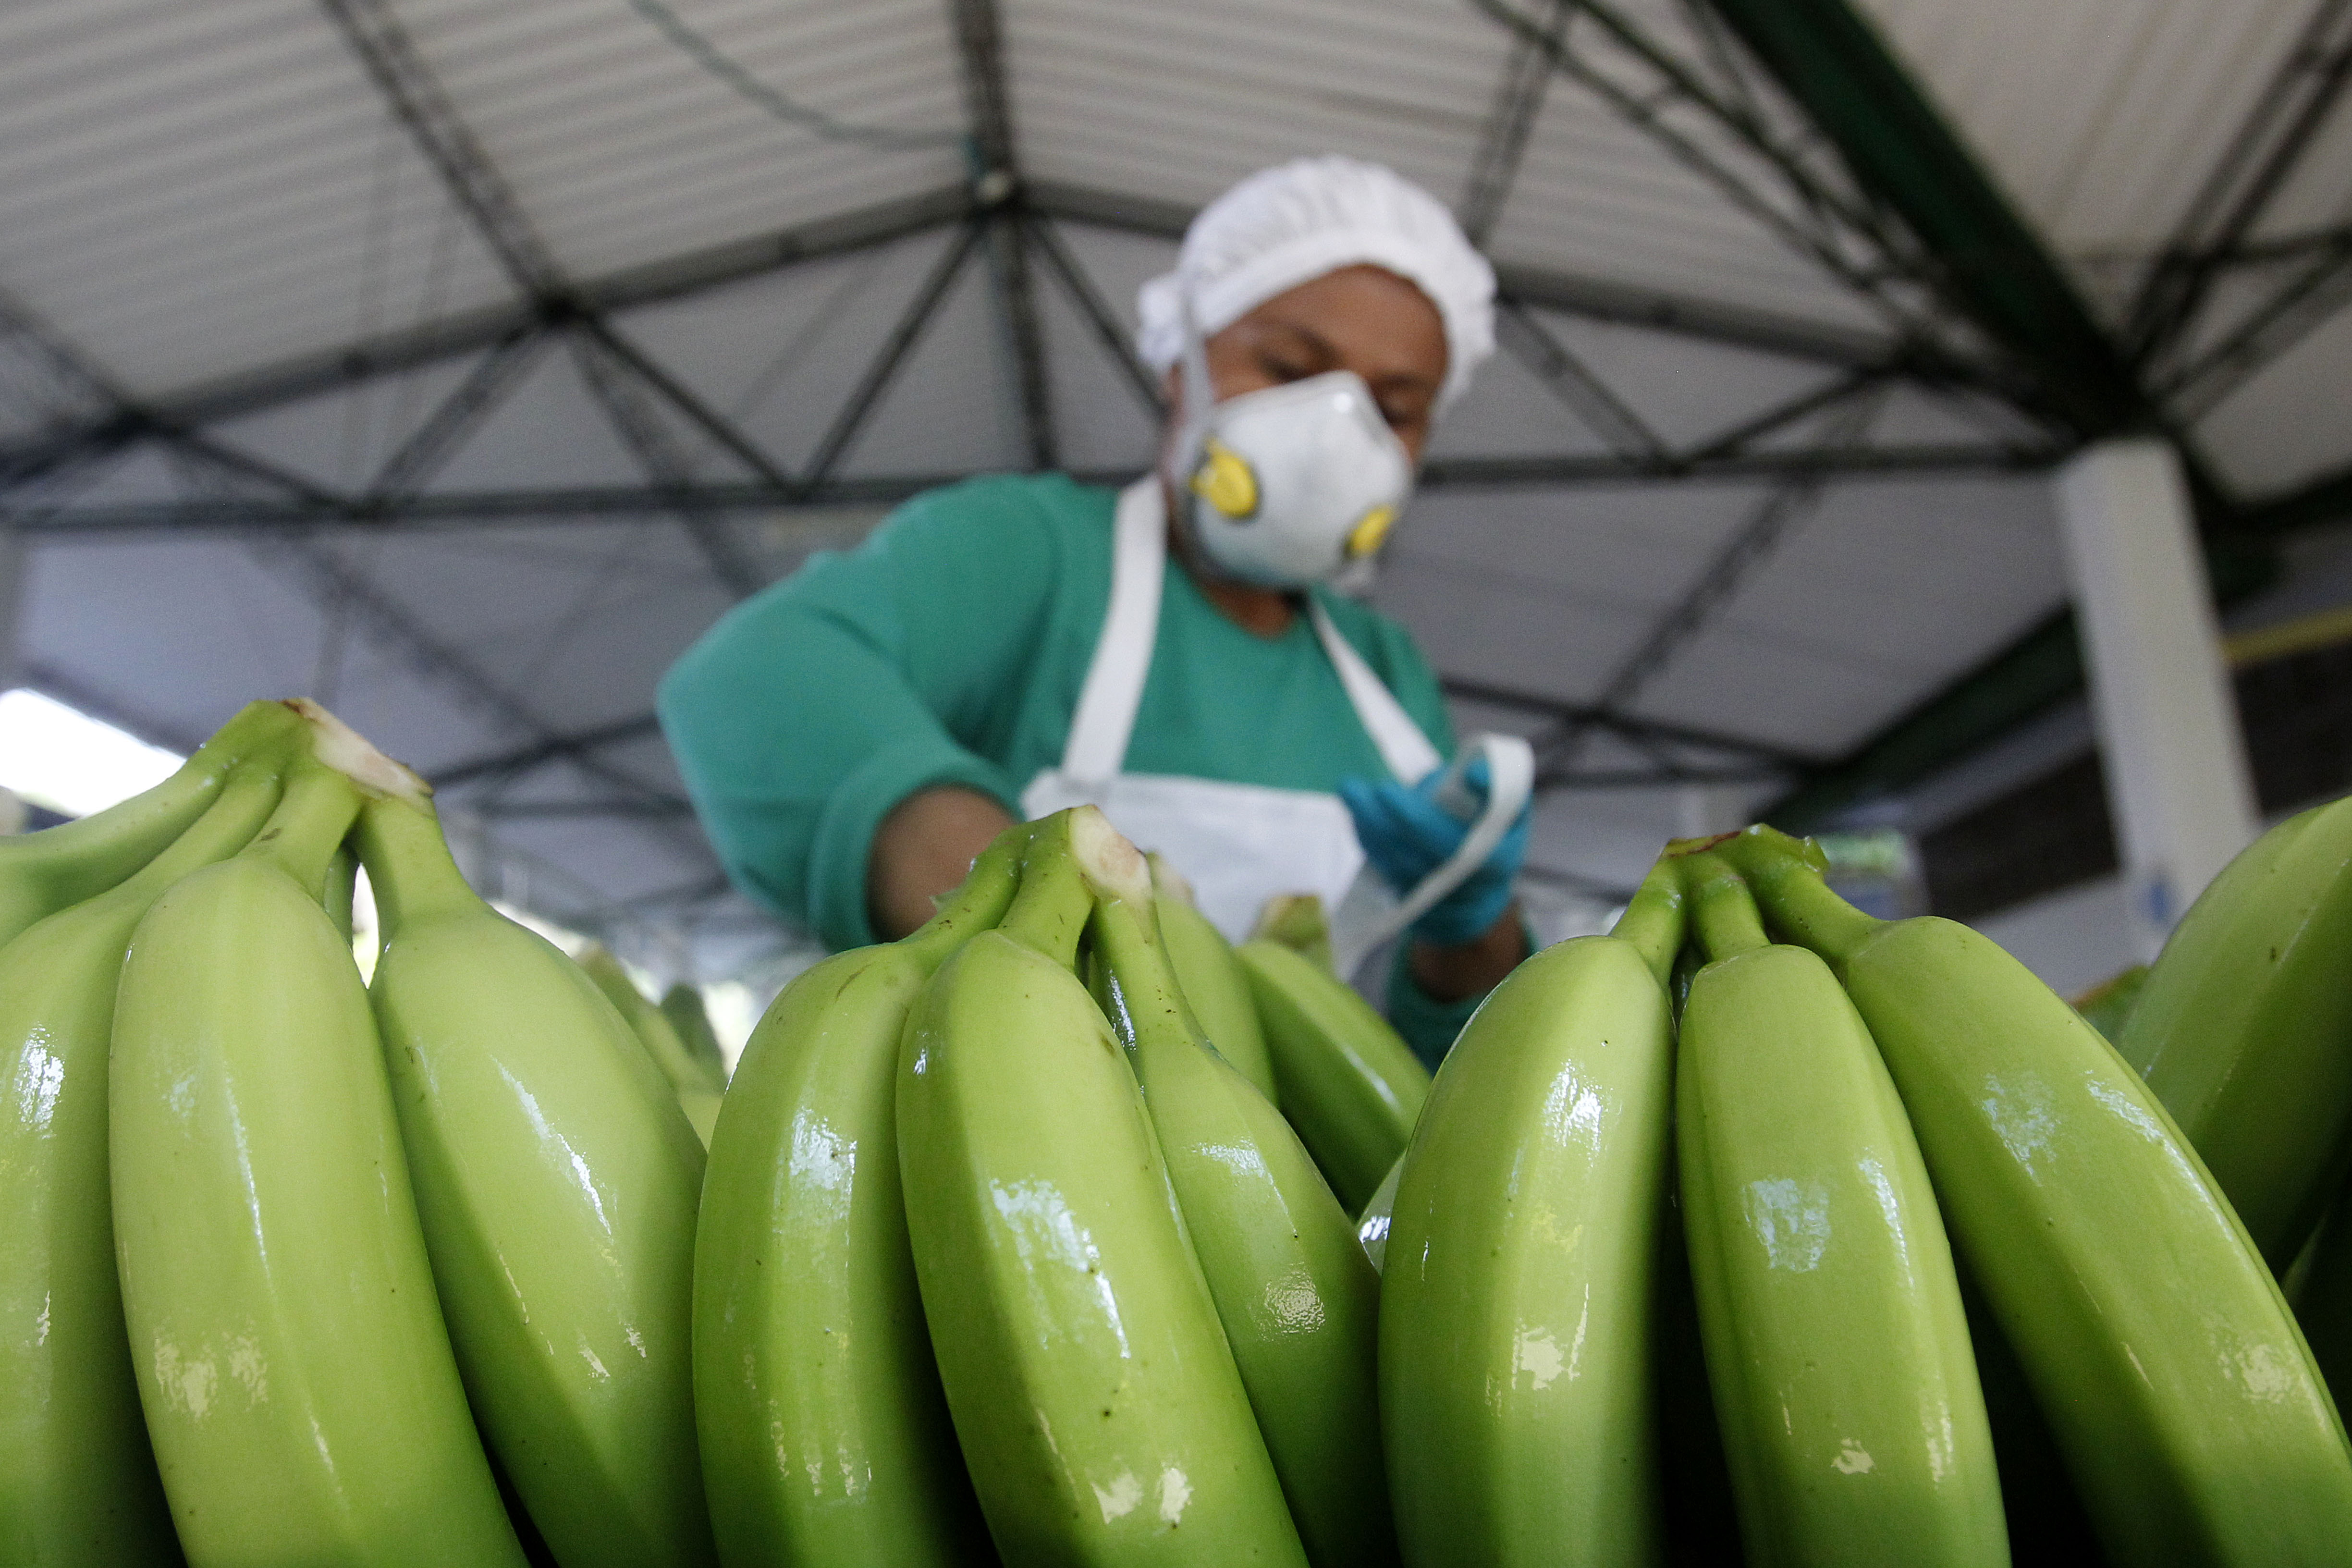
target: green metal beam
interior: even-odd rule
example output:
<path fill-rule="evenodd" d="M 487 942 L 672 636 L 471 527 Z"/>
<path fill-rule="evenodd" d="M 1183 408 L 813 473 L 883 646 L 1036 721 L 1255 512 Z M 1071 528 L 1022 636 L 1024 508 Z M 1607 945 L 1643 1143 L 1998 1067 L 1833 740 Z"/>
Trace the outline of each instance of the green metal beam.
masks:
<path fill-rule="evenodd" d="M 1837 149 L 1864 191 L 1901 218 L 1923 244 L 1937 269 L 1946 300 L 2032 372 L 2056 413 L 2086 439 L 2154 426 L 2152 407 L 2122 356 L 2074 289 L 2060 265 L 1870 26 L 1843 0 L 1706 0 Z"/>
<path fill-rule="evenodd" d="M 2056 259 L 1850 0 L 1706 0 L 1833 145 L 1864 191 L 1901 220 L 1927 250 L 1945 300 L 2030 374 L 2052 411 L 2084 439 L 2165 429 L 2163 419 L 2118 347 L 2090 311 Z M 1811 829 L 1859 801 L 1900 789 L 2084 689 L 2084 674 L 2074 615 L 2063 608 L 1867 741 L 1843 762 L 1812 773 L 1767 812 L 1782 827 Z M 2315 512 L 2352 512 L 2352 475 L 2251 513 L 2235 506 L 2191 452 L 2183 449 L 2183 466 L 2205 540 L 2208 571 L 2217 598 L 2226 603 L 2271 581 L 2278 567 L 2263 538 Z"/>

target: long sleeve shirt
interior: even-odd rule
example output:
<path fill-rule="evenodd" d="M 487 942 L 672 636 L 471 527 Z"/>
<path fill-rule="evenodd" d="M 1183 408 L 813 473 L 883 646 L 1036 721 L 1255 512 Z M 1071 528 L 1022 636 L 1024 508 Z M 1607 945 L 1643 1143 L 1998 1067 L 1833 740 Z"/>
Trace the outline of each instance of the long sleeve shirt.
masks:
<path fill-rule="evenodd" d="M 730 877 L 754 899 L 838 949 L 877 941 L 866 913 L 866 872 L 876 827 L 894 805 L 926 786 L 960 785 L 992 797 L 1018 818 L 1022 790 L 1038 771 L 1058 765 L 1108 605 L 1116 492 L 1046 475 L 985 477 L 928 493 L 905 504 L 855 552 L 824 554 L 725 616 L 667 675 L 658 696 L 660 720 L 706 829 Z M 1329 793 L 1343 775 L 1385 776 L 1385 766 L 1305 616 L 1271 639 L 1244 630 L 1215 609 L 1183 569 L 1165 573 L 1157 636 L 1124 769 Z M 1333 622 L 1444 755 L 1454 742 L 1437 679 L 1402 626 L 1370 608 L 1314 589 Z M 1419 992 L 1400 964 L 1389 986 L 1391 1018 L 1427 1059 L 1442 1055 L 1474 1004 L 1440 1005 Z"/>

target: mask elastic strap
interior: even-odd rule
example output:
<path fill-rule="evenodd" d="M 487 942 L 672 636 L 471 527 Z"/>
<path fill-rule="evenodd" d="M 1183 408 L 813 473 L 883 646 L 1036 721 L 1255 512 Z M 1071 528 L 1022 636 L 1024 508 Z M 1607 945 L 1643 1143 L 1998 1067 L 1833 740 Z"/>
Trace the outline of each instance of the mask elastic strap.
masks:
<path fill-rule="evenodd" d="M 1215 399 L 1206 361 L 1205 346 L 1194 306 L 1193 291 L 1189 279 L 1180 272 L 1178 279 L 1179 309 L 1181 325 L 1181 383 L 1185 418 L 1174 451 L 1175 472 L 1169 476 L 1181 502 L 1188 492 L 1192 476 L 1200 462 Z"/>

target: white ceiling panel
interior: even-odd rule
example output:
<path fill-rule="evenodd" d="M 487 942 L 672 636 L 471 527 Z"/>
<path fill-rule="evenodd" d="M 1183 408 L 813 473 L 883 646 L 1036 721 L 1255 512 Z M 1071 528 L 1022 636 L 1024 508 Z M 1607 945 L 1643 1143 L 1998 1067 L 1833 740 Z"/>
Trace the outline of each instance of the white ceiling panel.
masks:
<path fill-rule="evenodd" d="M 2352 310 L 2341 310 L 2257 374 L 2246 381 L 2198 426 L 2197 436 L 2230 483 L 2251 496 L 2277 494 L 2352 460 L 2352 422 L 2339 415 L 2352 383 Z"/>

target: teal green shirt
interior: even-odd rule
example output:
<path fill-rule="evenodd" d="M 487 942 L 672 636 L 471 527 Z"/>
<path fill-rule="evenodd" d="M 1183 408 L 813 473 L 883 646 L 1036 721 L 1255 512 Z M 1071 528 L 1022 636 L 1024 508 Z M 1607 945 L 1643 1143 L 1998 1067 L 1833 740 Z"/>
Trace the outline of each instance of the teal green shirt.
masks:
<path fill-rule="evenodd" d="M 875 941 L 866 913 L 866 872 L 872 837 L 884 814 L 916 790 L 957 784 L 991 795 L 1017 816 L 1021 792 L 1038 770 L 1056 766 L 1108 608 L 1116 492 L 1047 475 L 978 479 L 915 498 L 851 553 L 824 553 L 724 616 L 667 674 L 658 693 L 660 720 L 704 825 L 731 878 L 751 896 L 840 949 Z M 1386 769 L 1305 616 L 1273 639 L 1252 635 L 1214 609 L 1182 569 L 1165 573 L 1157 637 L 1125 769 L 1328 793 L 1343 775 L 1383 776 Z M 1437 679 L 1402 626 L 1372 609 L 1317 589 L 1318 603 L 1444 755 L 1454 746 Z M 1399 973 L 1391 1011 L 1426 1057 L 1441 1053 L 1473 1005 L 1439 1006 Z"/>

